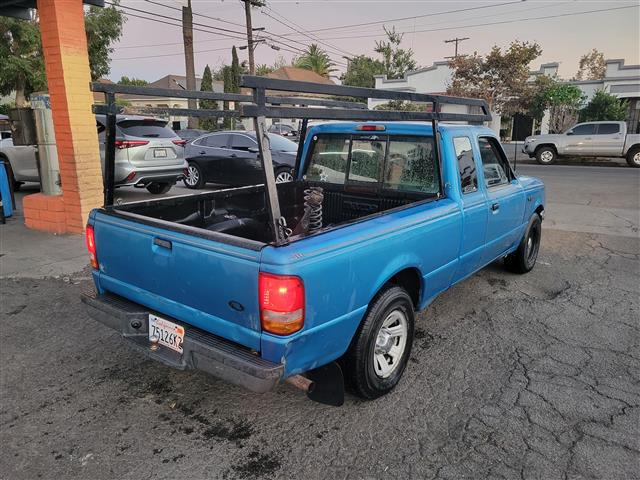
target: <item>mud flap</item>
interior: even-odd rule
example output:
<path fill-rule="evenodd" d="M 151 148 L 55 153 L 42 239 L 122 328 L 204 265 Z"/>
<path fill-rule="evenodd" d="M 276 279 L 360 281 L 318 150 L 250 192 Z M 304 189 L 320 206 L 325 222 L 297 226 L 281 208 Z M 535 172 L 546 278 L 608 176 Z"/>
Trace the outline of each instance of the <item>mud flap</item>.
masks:
<path fill-rule="evenodd" d="M 307 393 L 308 398 L 314 401 L 324 404 L 334 406 L 342 406 L 344 402 L 344 391 L 345 393 L 343 373 L 340 366 L 336 362 L 333 362 L 314 370 L 306 372 L 305 376 L 313 382 L 313 386 Z"/>

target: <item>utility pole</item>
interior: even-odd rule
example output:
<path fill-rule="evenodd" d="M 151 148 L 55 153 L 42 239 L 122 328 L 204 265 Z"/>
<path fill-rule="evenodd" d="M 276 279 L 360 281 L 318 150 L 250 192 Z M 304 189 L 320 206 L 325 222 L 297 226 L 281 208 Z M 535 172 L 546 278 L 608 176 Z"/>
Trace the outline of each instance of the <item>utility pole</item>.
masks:
<path fill-rule="evenodd" d="M 246 26 L 247 32 L 247 46 L 249 62 L 249 71 L 250 75 L 255 75 L 255 70 L 254 49 L 255 49 L 253 37 L 253 32 L 251 14 L 251 7 L 253 6 L 260 7 L 265 5 L 264 0 L 242 0 L 245 5 Z"/>
<path fill-rule="evenodd" d="M 455 43 L 455 52 L 453 57 L 451 56 L 446 57 L 444 58 L 451 59 L 456 59 L 458 56 L 458 44 L 462 42 L 463 41 L 470 39 L 470 37 L 465 37 L 461 38 L 455 37 L 457 38 L 446 40 L 445 39 L 444 43 Z"/>
<path fill-rule="evenodd" d="M 182 16 L 183 38 L 185 59 L 186 75 L 186 80 L 187 90 L 192 91 L 196 91 L 193 43 L 193 16 L 191 4 L 191 0 L 187 0 L 187 6 L 182 6 Z M 198 119 L 195 117 L 188 117 L 188 128 L 193 129 L 198 128 Z M 188 109 L 197 109 L 197 99 L 188 99 Z"/>

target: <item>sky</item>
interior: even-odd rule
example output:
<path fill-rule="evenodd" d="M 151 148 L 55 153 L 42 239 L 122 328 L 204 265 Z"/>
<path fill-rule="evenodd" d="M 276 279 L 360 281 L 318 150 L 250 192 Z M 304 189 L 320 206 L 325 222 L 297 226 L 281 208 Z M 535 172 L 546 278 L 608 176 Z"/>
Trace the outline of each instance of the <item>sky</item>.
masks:
<path fill-rule="evenodd" d="M 340 74 L 346 67 L 346 57 L 363 54 L 375 57 L 375 41 L 385 39 L 383 26 L 404 33 L 402 47 L 412 49 L 418 66 L 428 66 L 454 53 L 454 45 L 443 41 L 457 37 L 470 37 L 459 44 L 459 53 L 487 53 L 493 45 L 506 48 L 514 40 L 537 42 L 542 48 L 542 55 L 529 66 L 536 71 L 542 63 L 560 62 L 559 77 L 570 78 L 576 73 L 580 56 L 595 48 L 603 52 L 607 59 L 625 58 L 627 65 L 640 64 L 640 1 L 548 0 L 480 0 L 460 2 L 454 1 L 408 0 L 267 0 L 267 8 L 252 8 L 253 28 L 265 27 L 264 32 L 255 32 L 266 40 L 255 49 L 256 64 L 272 64 L 281 56 L 288 63 L 311 43 L 316 43 L 329 52 Z M 128 14 L 121 39 L 114 47 L 109 78 L 116 81 L 123 75 L 152 81 L 168 74 L 184 74 L 185 70 L 180 23 L 182 0 L 120 0 L 123 11 Z M 194 18 L 195 73 L 200 76 L 206 64 L 215 69 L 231 61 L 231 46 L 246 46 L 245 8 L 240 0 L 192 0 Z M 238 50 L 240 61 L 247 59 L 247 50 Z"/>

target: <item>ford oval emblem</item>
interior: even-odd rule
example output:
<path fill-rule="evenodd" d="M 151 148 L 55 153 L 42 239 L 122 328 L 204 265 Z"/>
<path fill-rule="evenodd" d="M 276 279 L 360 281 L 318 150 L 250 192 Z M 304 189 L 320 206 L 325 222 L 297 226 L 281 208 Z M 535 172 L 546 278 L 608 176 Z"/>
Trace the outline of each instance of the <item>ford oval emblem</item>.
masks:
<path fill-rule="evenodd" d="M 234 310 L 239 312 L 244 311 L 244 307 L 241 303 L 232 300 L 228 302 L 229 306 Z"/>

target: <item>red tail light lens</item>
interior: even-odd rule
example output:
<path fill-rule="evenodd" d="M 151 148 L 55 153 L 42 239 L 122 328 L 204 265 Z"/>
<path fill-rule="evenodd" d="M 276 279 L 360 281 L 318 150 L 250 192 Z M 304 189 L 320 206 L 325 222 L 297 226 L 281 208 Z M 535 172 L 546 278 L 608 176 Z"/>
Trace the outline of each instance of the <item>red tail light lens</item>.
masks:
<path fill-rule="evenodd" d="M 146 145 L 150 142 L 149 141 L 139 140 L 116 140 L 115 143 L 116 148 L 121 149 L 125 149 L 133 147 L 141 146 Z"/>
<path fill-rule="evenodd" d="M 288 335 L 298 331 L 304 326 L 304 286 L 300 277 L 276 275 L 262 272 L 259 275 L 259 296 L 262 327 L 264 331 L 278 335 Z"/>
<path fill-rule="evenodd" d="M 187 142 L 185 141 L 187 140 L 173 140 L 172 142 L 177 145 L 181 146 L 185 146 Z"/>
<path fill-rule="evenodd" d="M 92 225 L 86 225 L 86 245 L 90 255 L 90 261 L 92 268 L 97 269 L 99 268 L 99 264 L 98 264 L 96 247 L 94 229 Z"/>

